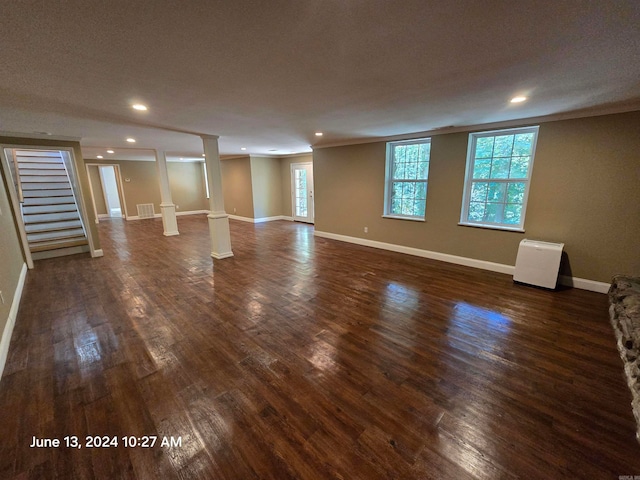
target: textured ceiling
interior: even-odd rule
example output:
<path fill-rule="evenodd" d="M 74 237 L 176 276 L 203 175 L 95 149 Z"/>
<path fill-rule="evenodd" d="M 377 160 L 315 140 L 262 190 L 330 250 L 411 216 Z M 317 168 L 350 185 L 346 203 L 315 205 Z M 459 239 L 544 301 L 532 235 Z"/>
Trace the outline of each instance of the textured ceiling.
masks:
<path fill-rule="evenodd" d="M 374 0 L 170 1 L 13 1 L 3 2 L 0 18 L 2 73 L 0 77 L 0 131 L 27 134 L 46 131 L 54 137 L 77 137 L 89 157 L 106 148 L 129 147 L 124 138 L 135 137 L 137 147 L 163 149 L 175 156 L 199 156 L 203 149 L 198 133 L 220 135 L 221 154 L 286 154 L 309 151 L 309 146 L 427 131 L 445 126 L 477 125 L 558 114 L 582 115 L 586 113 L 640 109 L 640 2 L 636 0 L 594 1 L 378 1 Z M 530 97 L 524 104 L 512 105 L 508 100 L 518 93 Z M 136 112 L 129 107 L 134 101 L 149 105 L 149 112 Z"/>

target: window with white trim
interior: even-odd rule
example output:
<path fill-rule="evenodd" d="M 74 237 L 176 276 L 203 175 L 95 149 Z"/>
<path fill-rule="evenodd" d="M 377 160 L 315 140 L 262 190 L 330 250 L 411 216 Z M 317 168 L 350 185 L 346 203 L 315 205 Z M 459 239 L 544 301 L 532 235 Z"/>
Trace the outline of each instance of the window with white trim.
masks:
<path fill-rule="evenodd" d="M 424 220 L 425 215 L 430 154 L 430 138 L 387 143 L 385 198 L 384 216 L 396 218 L 401 218 L 415 220 Z"/>
<path fill-rule="evenodd" d="M 538 130 L 538 126 L 532 127 L 474 133 L 470 134 L 467 161 L 465 184 L 460 224 L 468 225 L 509 230 L 523 230 L 531 175 L 533 164 Z"/>

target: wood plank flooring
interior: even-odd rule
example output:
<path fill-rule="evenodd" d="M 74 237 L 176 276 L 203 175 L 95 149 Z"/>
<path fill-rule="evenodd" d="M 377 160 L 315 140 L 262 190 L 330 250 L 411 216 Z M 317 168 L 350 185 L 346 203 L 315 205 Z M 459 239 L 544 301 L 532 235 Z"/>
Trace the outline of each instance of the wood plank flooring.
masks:
<path fill-rule="evenodd" d="M 205 216 L 179 218 L 180 237 L 164 237 L 159 219 L 135 222 L 107 221 L 98 226 L 105 256 L 95 260 L 83 255 L 38 261 L 28 276 L 0 390 L 0 479 L 330 479 L 601 479 L 640 474 L 640 454 L 627 390 L 608 317 L 606 296 L 579 290 L 545 291 L 513 284 L 509 276 L 316 238 L 311 226 L 283 221 L 258 224 L 231 221 L 234 258 L 212 261 Z M 83 448 L 30 448 L 33 436 L 50 439 L 76 435 Z M 124 447 L 122 436 L 157 436 L 154 447 Z M 118 447 L 86 448 L 86 436 L 118 437 Z M 163 438 L 181 440 L 181 446 L 159 446 Z"/>

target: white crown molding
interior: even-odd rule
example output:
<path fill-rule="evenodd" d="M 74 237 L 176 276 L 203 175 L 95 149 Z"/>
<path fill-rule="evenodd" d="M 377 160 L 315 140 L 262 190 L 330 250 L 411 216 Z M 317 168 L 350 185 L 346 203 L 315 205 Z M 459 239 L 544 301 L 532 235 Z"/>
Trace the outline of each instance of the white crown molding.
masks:
<path fill-rule="evenodd" d="M 313 150 L 343 146 L 407 140 L 443 134 L 466 132 L 506 128 L 512 128 L 542 123 L 600 116 L 627 113 L 640 110 L 640 101 L 627 104 L 603 107 L 597 107 L 568 112 L 563 112 L 547 115 L 479 124 L 456 126 L 448 126 L 429 130 L 390 136 L 383 136 L 349 139 L 317 145 L 312 145 Z"/>

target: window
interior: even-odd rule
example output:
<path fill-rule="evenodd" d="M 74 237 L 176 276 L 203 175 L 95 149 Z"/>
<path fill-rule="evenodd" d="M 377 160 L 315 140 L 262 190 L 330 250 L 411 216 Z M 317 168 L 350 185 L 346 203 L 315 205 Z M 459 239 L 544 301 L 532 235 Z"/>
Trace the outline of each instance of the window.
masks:
<path fill-rule="evenodd" d="M 510 230 L 523 230 L 526 206 L 537 138 L 538 127 L 523 128 L 470 134 L 464 194 L 460 224 Z"/>
<path fill-rule="evenodd" d="M 426 204 L 428 175 L 430 155 L 430 139 L 419 139 L 415 140 L 394 142 L 387 143 L 385 202 L 384 216 L 417 220 L 424 220 Z"/>

